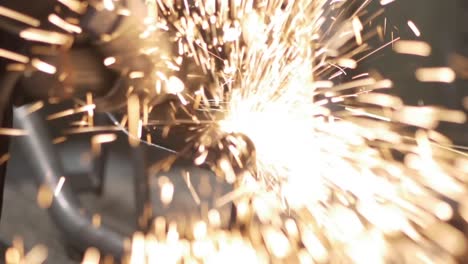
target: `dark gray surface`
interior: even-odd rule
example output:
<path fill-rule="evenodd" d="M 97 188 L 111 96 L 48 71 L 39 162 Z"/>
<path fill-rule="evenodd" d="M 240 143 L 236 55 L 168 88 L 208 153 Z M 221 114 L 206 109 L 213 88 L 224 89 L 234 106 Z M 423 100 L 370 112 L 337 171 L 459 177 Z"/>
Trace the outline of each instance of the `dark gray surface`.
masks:
<path fill-rule="evenodd" d="M 11 158 L 8 169 L 5 189 L 3 214 L 0 224 L 0 238 L 5 241 L 11 241 L 15 235 L 20 235 L 24 240 L 27 249 L 37 244 L 45 244 L 49 249 L 49 263 L 80 263 L 70 260 L 67 256 L 64 244 L 60 234 L 46 210 L 39 208 L 36 201 L 37 189 L 33 173 L 15 141 L 11 147 Z M 108 166 L 106 172 L 106 183 L 103 197 L 97 197 L 93 194 L 79 195 L 85 209 L 91 213 L 99 213 L 105 223 L 126 233 L 130 233 L 134 230 L 133 187 L 130 168 L 121 164 L 126 164 L 125 157 L 118 151 L 110 155 L 110 163 L 114 166 Z M 76 156 L 62 156 L 68 163 L 79 162 Z"/>

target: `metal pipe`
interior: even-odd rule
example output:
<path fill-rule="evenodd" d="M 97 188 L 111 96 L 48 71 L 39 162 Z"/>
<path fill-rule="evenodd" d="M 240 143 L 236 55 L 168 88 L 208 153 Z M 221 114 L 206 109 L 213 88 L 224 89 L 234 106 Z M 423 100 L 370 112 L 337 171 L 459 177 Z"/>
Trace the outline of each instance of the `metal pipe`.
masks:
<path fill-rule="evenodd" d="M 53 203 L 49 209 L 49 213 L 63 234 L 70 245 L 83 252 L 89 247 L 95 247 L 100 250 L 103 255 L 111 255 L 118 259 L 122 258 L 124 251 L 124 237 L 105 226 L 97 227 L 93 226 L 91 218 L 87 214 L 80 211 L 81 206 L 77 198 L 72 191 L 70 186 L 65 183 L 60 191 L 54 197 Z M 17 125 L 22 129 L 27 130 L 28 135 L 20 139 L 20 144 L 28 160 L 34 168 L 36 180 L 39 186 L 45 185 L 52 190 L 55 189 L 63 172 L 62 166 L 56 152 L 54 151 L 52 142 L 49 136 L 42 120 L 37 113 L 29 113 L 26 107 L 14 109 L 14 118 Z"/>

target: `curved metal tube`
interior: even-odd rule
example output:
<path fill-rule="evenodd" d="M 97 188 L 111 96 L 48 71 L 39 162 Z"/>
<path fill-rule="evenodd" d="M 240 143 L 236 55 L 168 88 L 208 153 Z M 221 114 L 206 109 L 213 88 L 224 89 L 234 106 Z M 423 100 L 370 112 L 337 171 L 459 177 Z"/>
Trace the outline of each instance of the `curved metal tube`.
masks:
<path fill-rule="evenodd" d="M 49 210 L 51 216 L 71 246 L 83 251 L 90 247 L 95 247 L 100 250 L 103 255 L 111 255 L 118 259 L 122 258 L 124 251 L 124 237 L 110 229 L 102 225 L 98 228 L 94 227 L 90 217 L 85 213 L 80 212 L 80 203 L 72 191 L 70 186 L 65 183 L 60 192 L 55 195 L 53 202 Z M 51 190 L 55 189 L 63 172 L 62 166 L 58 158 L 43 122 L 37 113 L 29 113 L 26 107 L 14 109 L 14 116 L 16 124 L 22 129 L 27 130 L 28 135 L 19 139 L 21 145 L 28 160 L 36 172 L 34 174 L 39 185 L 47 185 Z"/>

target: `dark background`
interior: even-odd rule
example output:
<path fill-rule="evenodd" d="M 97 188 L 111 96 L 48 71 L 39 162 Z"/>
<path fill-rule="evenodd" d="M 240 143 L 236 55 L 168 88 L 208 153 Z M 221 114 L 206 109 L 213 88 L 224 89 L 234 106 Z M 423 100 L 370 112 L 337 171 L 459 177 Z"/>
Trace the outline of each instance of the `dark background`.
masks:
<path fill-rule="evenodd" d="M 454 57 L 462 58 L 462 63 L 468 68 L 468 16 L 468 1 L 460 0 L 407 0 L 401 1 L 397 0 L 385 7 L 385 16 L 387 20 L 387 31 L 393 31 L 395 37 L 399 36 L 404 40 L 421 40 L 430 44 L 432 48 L 432 54 L 428 57 L 424 57 L 396 54 L 390 46 L 368 58 L 360 65 L 359 70 L 364 72 L 368 69 L 376 69 L 387 78 L 391 79 L 395 85 L 390 92 L 401 97 L 405 103 L 409 105 L 440 106 L 452 109 L 462 110 L 468 113 L 462 104 L 463 98 L 468 96 L 468 77 L 464 74 L 457 74 L 457 79 L 453 84 L 430 83 L 422 83 L 417 81 L 415 77 L 415 69 L 423 67 L 456 67 Z M 438 129 L 450 137 L 458 145 L 468 146 L 468 124 L 458 125 L 442 123 Z M 421 32 L 421 37 L 416 37 L 407 24 L 408 20 L 413 21 Z M 371 12 L 380 8 L 379 1 L 374 1 L 370 8 Z M 386 42 L 391 40 L 389 32 L 386 33 Z"/>

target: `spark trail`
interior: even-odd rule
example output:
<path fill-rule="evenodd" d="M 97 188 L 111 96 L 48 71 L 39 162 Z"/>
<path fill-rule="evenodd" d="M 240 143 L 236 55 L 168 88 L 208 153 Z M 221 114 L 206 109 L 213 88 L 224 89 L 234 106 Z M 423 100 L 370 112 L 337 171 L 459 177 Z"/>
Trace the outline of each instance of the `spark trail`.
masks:
<path fill-rule="evenodd" d="M 212 133 L 213 127 L 225 133 L 242 133 L 254 143 L 256 161 L 255 172 L 238 175 L 236 187 L 247 190 L 241 197 L 232 195 L 238 210 L 250 211 L 256 215 L 255 220 L 238 217 L 238 221 L 247 221 L 251 226 L 250 235 L 240 239 L 258 252 L 251 262 L 271 261 L 312 263 L 333 262 L 377 263 L 388 262 L 423 262 L 426 258 L 436 263 L 451 263 L 465 253 L 466 242 L 463 233 L 446 222 L 462 214 L 465 192 L 466 155 L 451 148 L 450 140 L 434 131 L 440 121 L 464 123 L 466 118 L 462 112 L 432 107 L 406 107 L 400 98 L 380 91 L 391 88 L 392 82 L 374 74 L 364 74 L 348 82 L 339 77 L 356 68 L 359 62 L 386 47 L 397 43 L 396 52 L 424 56 L 430 55 L 430 47 L 424 42 L 400 42 L 398 37 L 373 48 L 369 41 L 388 29 L 370 25 L 382 15 L 382 9 L 371 15 L 366 8 L 372 1 L 273 1 L 199 1 L 174 7 L 171 3 L 156 1 L 163 21 L 178 31 L 179 53 L 193 59 L 211 81 L 211 86 L 200 89 L 209 100 L 199 108 L 213 112 L 211 129 L 201 129 L 202 133 Z M 221 155 L 215 167 L 221 175 L 230 175 L 239 165 L 239 156 L 245 154 L 239 143 L 234 140 L 221 148 L 228 149 L 234 159 Z M 453 82 L 454 74 L 450 68 L 418 69 L 416 76 L 420 81 Z M 215 248 L 222 243 L 214 236 L 203 241 L 214 247 L 195 259 L 206 261 L 217 255 Z M 213 149 L 201 142 L 196 142 L 196 163 L 203 163 Z M 258 233 L 263 238 L 261 247 L 248 237 Z M 330 104 L 340 105 L 339 111 L 329 109 Z M 411 30 L 416 31 L 416 25 L 411 21 Z"/>

